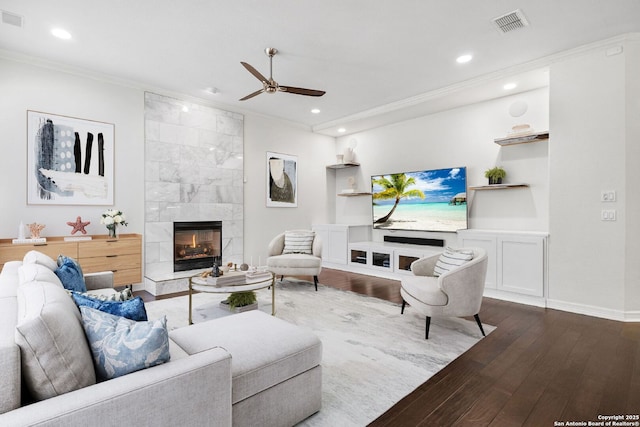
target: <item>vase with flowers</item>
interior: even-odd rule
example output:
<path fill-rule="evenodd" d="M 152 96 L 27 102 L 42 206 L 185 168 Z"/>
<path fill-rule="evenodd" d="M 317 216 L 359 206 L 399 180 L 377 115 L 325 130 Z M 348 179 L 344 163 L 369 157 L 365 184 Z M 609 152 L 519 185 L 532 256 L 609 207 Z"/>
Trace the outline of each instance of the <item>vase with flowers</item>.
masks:
<path fill-rule="evenodd" d="M 116 230 L 118 225 L 128 226 L 125 216 L 119 209 L 111 209 L 103 212 L 100 222 L 105 225 L 108 230 L 110 238 L 117 238 L 117 234 Z"/>

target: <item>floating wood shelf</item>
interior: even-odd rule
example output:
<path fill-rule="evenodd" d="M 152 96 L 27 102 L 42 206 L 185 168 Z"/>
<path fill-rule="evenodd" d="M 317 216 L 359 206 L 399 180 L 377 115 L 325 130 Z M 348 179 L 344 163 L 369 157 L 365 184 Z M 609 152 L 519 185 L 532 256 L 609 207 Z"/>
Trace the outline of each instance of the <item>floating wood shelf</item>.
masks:
<path fill-rule="evenodd" d="M 342 163 L 330 165 L 326 166 L 327 169 L 340 169 L 352 167 L 356 167 L 360 166 L 360 164 L 356 162 L 349 162 L 347 163 Z"/>
<path fill-rule="evenodd" d="M 470 190 L 494 190 L 507 189 L 524 188 L 529 187 L 529 184 L 525 184 L 521 183 L 519 184 L 496 184 L 480 186 L 469 187 Z"/>
<path fill-rule="evenodd" d="M 339 193 L 337 194 L 338 196 L 347 197 L 364 196 L 371 195 L 373 194 L 370 192 L 354 192 L 352 193 Z"/>
<path fill-rule="evenodd" d="M 536 142 L 536 141 L 545 140 L 549 138 L 549 131 L 534 133 L 526 135 L 515 136 L 503 138 L 495 139 L 494 142 L 499 145 L 504 146 Z"/>

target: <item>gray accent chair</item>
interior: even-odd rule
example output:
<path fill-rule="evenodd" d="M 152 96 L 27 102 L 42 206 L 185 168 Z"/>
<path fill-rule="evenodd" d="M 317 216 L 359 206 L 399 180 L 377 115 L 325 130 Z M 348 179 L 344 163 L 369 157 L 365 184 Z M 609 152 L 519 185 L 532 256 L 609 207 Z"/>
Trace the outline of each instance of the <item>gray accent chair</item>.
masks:
<path fill-rule="evenodd" d="M 284 276 L 313 276 L 315 288 L 316 292 L 318 288 L 318 276 L 322 267 L 322 242 L 320 237 L 316 233 L 313 240 L 312 247 L 312 254 L 283 254 L 285 243 L 285 233 L 281 233 L 274 237 L 269 244 L 268 248 L 267 269 L 283 279 Z M 312 232 L 309 230 L 291 230 L 294 231 Z"/>
<path fill-rule="evenodd" d="M 439 254 L 419 259 L 410 264 L 413 275 L 402 278 L 401 283 L 401 295 L 403 299 L 401 313 L 403 314 L 407 303 L 413 308 L 426 317 L 426 326 L 425 339 L 428 339 L 431 317 L 457 317 L 474 316 L 483 336 L 485 335 L 479 315 L 485 284 L 488 259 L 486 251 L 481 248 L 461 248 L 473 251 L 473 259 L 458 267 L 439 276 L 434 276 L 434 268 L 440 256 Z"/>

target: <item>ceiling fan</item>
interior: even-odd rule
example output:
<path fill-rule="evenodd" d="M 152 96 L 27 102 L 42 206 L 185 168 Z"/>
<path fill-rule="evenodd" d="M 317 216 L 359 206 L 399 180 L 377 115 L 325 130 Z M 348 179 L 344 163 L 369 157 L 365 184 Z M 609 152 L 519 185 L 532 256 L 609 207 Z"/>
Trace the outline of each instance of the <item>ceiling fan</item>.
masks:
<path fill-rule="evenodd" d="M 272 78 L 272 63 L 273 57 L 278 51 L 274 48 L 265 48 L 265 54 L 269 57 L 270 67 L 270 75 L 269 79 L 265 78 L 262 74 L 249 64 L 245 62 L 241 62 L 242 65 L 263 84 L 263 88 L 248 95 L 239 100 L 242 101 L 252 98 L 262 93 L 274 93 L 280 91 L 294 94 L 319 97 L 325 94 L 325 91 L 287 86 L 280 85 Z"/>

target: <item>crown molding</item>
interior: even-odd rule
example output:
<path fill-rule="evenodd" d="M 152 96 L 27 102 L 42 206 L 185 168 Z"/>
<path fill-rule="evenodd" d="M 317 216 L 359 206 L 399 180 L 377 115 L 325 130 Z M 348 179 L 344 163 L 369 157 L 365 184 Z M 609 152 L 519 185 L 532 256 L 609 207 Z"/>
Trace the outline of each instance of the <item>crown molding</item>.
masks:
<path fill-rule="evenodd" d="M 350 123 L 355 123 L 407 109 L 468 90 L 518 74 L 546 68 L 555 63 L 586 54 L 594 51 L 608 48 L 615 45 L 631 41 L 640 41 L 640 33 L 626 33 L 621 35 L 591 43 L 510 67 L 450 85 L 425 93 L 367 110 L 335 120 L 319 124 L 312 127 L 313 132 L 324 133 L 335 133 L 334 129 L 338 127 L 348 127 Z M 496 95 L 497 98 L 505 95 Z"/>

